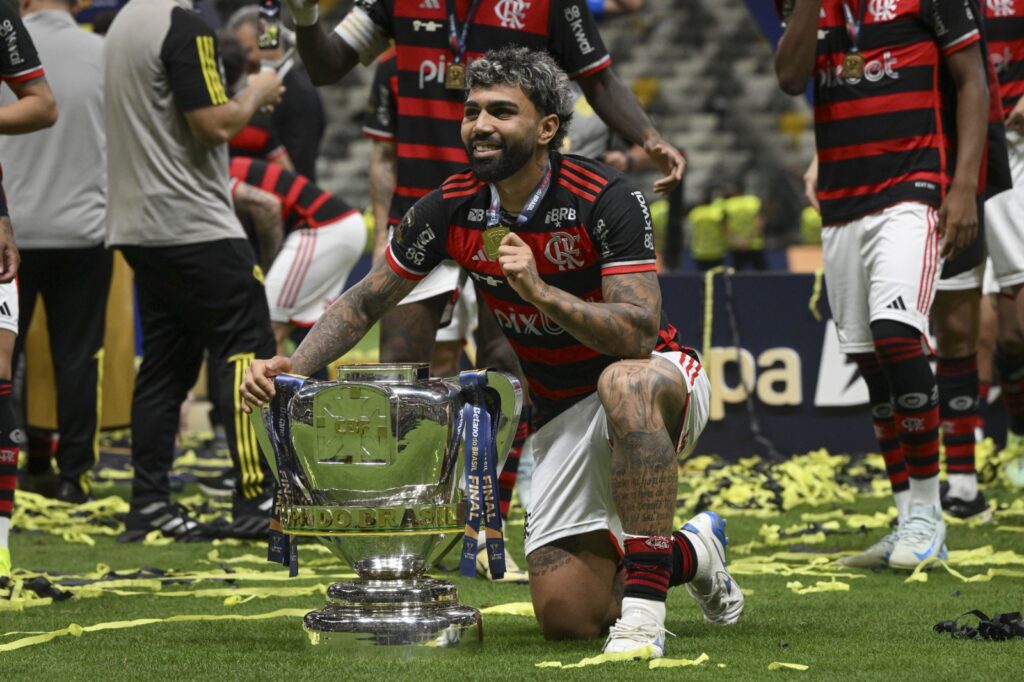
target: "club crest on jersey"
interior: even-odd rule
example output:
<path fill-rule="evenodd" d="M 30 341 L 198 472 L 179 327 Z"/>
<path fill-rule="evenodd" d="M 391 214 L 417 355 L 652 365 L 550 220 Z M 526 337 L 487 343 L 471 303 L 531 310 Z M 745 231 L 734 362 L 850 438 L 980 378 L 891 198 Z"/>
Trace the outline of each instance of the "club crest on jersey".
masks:
<path fill-rule="evenodd" d="M 1014 0 L 987 0 L 987 8 L 997 17 L 1003 17 L 1012 16 L 1015 11 Z"/>
<path fill-rule="evenodd" d="M 544 256 L 561 271 L 576 269 L 584 265 L 584 261 L 579 258 L 580 250 L 578 246 L 579 236 L 564 232 L 553 232 L 544 249 Z"/>
<path fill-rule="evenodd" d="M 891 21 L 896 18 L 898 11 L 899 0 L 872 0 L 869 4 L 869 10 L 876 22 Z"/>
<path fill-rule="evenodd" d="M 494 11 L 503 28 L 509 28 L 520 30 L 525 29 L 525 24 L 523 21 L 526 12 L 532 4 L 523 0 L 499 0 L 494 7 Z"/>

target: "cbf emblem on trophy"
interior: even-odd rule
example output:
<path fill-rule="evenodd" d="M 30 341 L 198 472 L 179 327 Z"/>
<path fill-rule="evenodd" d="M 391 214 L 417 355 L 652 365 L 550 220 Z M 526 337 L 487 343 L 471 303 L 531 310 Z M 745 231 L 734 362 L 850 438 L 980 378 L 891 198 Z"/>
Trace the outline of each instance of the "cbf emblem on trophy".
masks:
<path fill-rule="evenodd" d="M 517 379 L 496 371 L 465 372 L 453 379 L 430 378 L 426 364 L 339 366 L 337 381 L 321 382 L 289 375 L 275 377 L 275 399 L 252 415 L 257 437 L 277 476 L 279 487 L 270 541 L 271 559 L 296 568 L 296 547 L 288 536 L 315 536 L 356 571 L 358 579 L 329 586 L 329 605 L 305 615 L 304 626 L 312 642 L 424 648 L 476 645 L 482 641 L 482 619 L 478 609 L 459 604 L 455 585 L 424 576 L 425 570 L 463 539 L 462 573 L 475 574 L 476 542 L 486 542 L 492 572 L 499 574 L 504 560 L 496 478 L 514 435 L 522 405 L 522 390 Z"/>

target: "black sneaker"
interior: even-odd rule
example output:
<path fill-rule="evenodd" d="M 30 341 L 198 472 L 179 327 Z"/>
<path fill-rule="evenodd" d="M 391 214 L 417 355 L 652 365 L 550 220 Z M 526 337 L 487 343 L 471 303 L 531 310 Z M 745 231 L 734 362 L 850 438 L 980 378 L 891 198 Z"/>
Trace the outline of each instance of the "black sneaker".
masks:
<path fill-rule="evenodd" d="M 235 489 L 237 478 L 233 472 L 226 471 L 217 476 L 197 478 L 197 483 L 200 490 L 205 496 L 216 498 L 223 498 L 230 497 L 233 493 Z"/>
<path fill-rule="evenodd" d="M 248 539 L 266 540 L 269 530 L 269 523 L 274 500 L 273 491 L 268 491 L 255 499 L 235 498 L 232 505 L 232 523 L 223 531 L 226 538 Z"/>
<path fill-rule="evenodd" d="M 139 509 L 132 508 L 127 515 L 125 522 L 126 529 L 118 537 L 118 542 L 135 542 L 143 540 L 150 532 L 157 530 L 166 536 L 184 542 L 211 540 L 221 536 L 210 527 L 192 518 L 184 507 L 178 504 L 165 501 L 151 503 Z"/>
<path fill-rule="evenodd" d="M 81 486 L 75 482 L 70 480 L 62 480 L 57 488 L 56 499 L 63 502 L 71 504 L 82 504 L 91 500 L 91 496 L 85 492 Z"/>
<path fill-rule="evenodd" d="M 941 499 L 943 511 L 953 517 L 966 521 L 978 521 L 982 523 L 989 523 L 993 517 L 993 512 L 987 503 L 984 495 L 980 490 L 973 500 L 968 501 L 955 497 L 950 496 L 947 489 Z"/>

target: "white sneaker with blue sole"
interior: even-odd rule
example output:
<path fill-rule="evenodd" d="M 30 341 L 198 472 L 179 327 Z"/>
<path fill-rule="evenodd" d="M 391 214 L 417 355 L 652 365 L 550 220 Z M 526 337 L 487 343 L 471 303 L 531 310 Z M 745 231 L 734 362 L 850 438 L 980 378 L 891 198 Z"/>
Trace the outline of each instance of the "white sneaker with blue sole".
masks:
<path fill-rule="evenodd" d="M 888 560 L 890 568 L 906 570 L 914 570 L 923 562 L 932 558 L 944 560 L 949 556 L 945 543 L 946 537 L 946 525 L 942 515 L 941 506 L 916 504 L 911 507 L 907 520 L 901 525 L 897 541 Z"/>
<path fill-rule="evenodd" d="M 622 604 L 622 614 L 615 624 L 611 626 L 602 652 L 606 654 L 627 654 L 633 658 L 642 660 L 660 658 L 664 656 L 666 635 L 670 633 L 665 629 L 666 603 L 626 597 Z"/>
<path fill-rule="evenodd" d="M 698 555 L 698 567 L 693 580 L 686 584 L 687 591 L 702 609 L 705 622 L 727 625 L 737 623 L 741 616 L 744 606 L 744 597 L 737 583 L 728 572 L 726 553 L 728 541 L 725 531 L 726 521 L 716 513 L 708 511 L 699 514 L 688 521 L 679 532 L 683 533 L 693 546 Z"/>

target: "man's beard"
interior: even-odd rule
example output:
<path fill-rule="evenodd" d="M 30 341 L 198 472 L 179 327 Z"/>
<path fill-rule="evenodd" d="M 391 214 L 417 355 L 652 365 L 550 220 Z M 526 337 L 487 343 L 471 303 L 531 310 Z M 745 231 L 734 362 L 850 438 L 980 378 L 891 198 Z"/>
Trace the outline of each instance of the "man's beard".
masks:
<path fill-rule="evenodd" d="M 485 159 L 477 159 L 473 153 L 473 140 L 469 145 L 467 150 L 472 170 L 480 180 L 490 183 L 498 182 L 511 176 L 530 161 L 536 143 L 524 138 L 506 145 L 497 156 Z"/>

